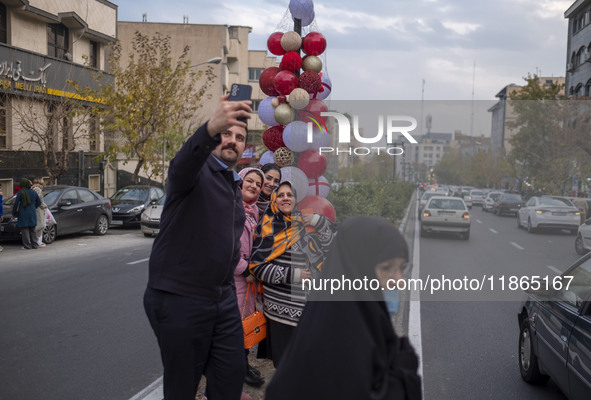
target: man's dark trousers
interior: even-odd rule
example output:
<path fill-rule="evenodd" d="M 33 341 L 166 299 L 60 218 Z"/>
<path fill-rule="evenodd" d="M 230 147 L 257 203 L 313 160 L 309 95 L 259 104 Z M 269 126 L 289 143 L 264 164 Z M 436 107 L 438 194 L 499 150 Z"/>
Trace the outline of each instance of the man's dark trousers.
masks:
<path fill-rule="evenodd" d="M 208 400 L 225 400 L 240 399 L 245 373 L 243 329 L 234 289 L 228 285 L 218 300 L 198 299 L 147 288 L 144 298 L 144 305 L 148 318 L 158 340 L 164 369 L 163 383 L 165 400 L 194 400 L 201 376 L 205 374 L 207 381 Z"/>

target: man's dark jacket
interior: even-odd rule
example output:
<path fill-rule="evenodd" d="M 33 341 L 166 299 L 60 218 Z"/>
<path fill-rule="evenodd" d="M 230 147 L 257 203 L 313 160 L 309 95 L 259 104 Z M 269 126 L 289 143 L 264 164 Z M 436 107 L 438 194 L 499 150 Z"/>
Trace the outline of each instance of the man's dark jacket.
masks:
<path fill-rule="evenodd" d="M 150 258 L 148 287 L 180 295 L 213 300 L 219 300 L 233 284 L 233 273 L 240 256 L 240 238 L 246 220 L 238 181 L 234 181 L 234 173 L 221 165 L 210 153 L 221 141 L 220 135 L 210 138 L 205 123 L 188 140 L 170 163 L 167 196 L 160 222 L 160 231 L 154 242 Z"/>

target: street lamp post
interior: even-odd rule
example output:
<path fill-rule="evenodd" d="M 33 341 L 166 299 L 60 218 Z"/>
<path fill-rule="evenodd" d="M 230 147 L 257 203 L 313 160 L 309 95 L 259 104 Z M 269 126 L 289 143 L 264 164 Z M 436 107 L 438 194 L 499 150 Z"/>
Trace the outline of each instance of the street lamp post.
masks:
<path fill-rule="evenodd" d="M 165 174 L 166 152 L 166 139 L 167 138 L 163 137 L 163 142 L 162 165 L 162 186 L 164 190 L 166 189 L 165 184 Z M 222 62 L 222 58 L 220 57 L 215 57 L 205 61 L 189 66 L 189 68 L 193 68 L 201 65 L 210 64 L 218 64 Z"/>

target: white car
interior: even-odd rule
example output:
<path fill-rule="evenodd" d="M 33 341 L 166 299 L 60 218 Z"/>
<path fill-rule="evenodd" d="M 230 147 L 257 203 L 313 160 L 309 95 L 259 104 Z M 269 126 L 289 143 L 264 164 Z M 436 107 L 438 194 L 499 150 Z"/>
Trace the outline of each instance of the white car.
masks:
<path fill-rule="evenodd" d="M 591 251 L 591 219 L 587 219 L 583 224 L 579 226 L 576 239 L 575 240 L 575 249 L 578 255 L 583 255 L 587 253 L 587 252 Z"/>
<path fill-rule="evenodd" d="M 421 237 L 425 237 L 429 233 L 437 232 L 448 233 L 459 233 L 464 240 L 468 240 L 470 235 L 470 215 L 467 207 L 463 199 L 458 197 L 434 196 L 429 201 L 423 210 L 420 217 L 420 233 Z"/>
<path fill-rule="evenodd" d="M 534 196 L 529 199 L 522 208 L 518 209 L 518 228 L 526 227 L 528 232 L 532 233 L 537 229 L 545 228 L 562 229 L 568 229 L 572 234 L 576 234 L 579 227 L 580 219 L 580 211 L 571 204 L 569 205 L 564 201 L 555 198 L 542 196 L 543 197 Z"/>
<path fill-rule="evenodd" d="M 426 204 L 432 196 L 445 196 L 446 194 L 441 192 L 431 191 L 426 191 L 422 196 L 420 199 L 418 209 L 418 215 L 420 216 L 421 213 Z"/>
<path fill-rule="evenodd" d="M 485 192 L 481 190 L 472 190 L 471 192 L 470 190 L 470 195 L 472 202 L 473 205 L 478 205 L 482 206 L 484 200 L 486 196 Z"/>
<path fill-rule="evenodd" d="M 502 194 L 502 192 L 489 192 L 483 201 L 482 206 L 483 211 L 492 211 L 493 206 L 495 202 Z"/>

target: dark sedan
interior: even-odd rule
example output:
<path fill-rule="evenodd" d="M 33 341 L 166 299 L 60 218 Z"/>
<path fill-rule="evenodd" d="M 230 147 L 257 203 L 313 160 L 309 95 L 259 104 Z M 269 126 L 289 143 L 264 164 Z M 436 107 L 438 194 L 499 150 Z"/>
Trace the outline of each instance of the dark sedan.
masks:
<path fill-rule="evenodd" d="M 503 193 L 494 203 L 491 212 L 497 215 L 510 214 L 516 216 L 522 206 L 523 202 L 522 197 L 518 194 L 507 193 Z"/>
<path fill-rule="evenodd" d="M 58 185 L 59 186 L 48 186 L 43 189 L 43 199 L 56 220 L 56 224 L 46 227 L 43 234 L 43 241 L 48 244 L 53 242 L 57 236 L 86 231 L 92 231 L 97 235 L 104 235 L 107 231 L 112 218 L 110 200 L 87 188 Z M 3 207 L 4 215 L 4 220 L 0 227 L 0 238 L 20 238 L 20 232 L 17 226 L 17 218 L 11 215 L 14 201 L 16 196 L 12 197 L 4 201 Z"/>
<path fill-rule="evenodd" d="M 582 400 L 591 398 L 591 253 L 579 260 L 560 276 L 530 281 L 531 290 L 527 290 L 527 299 L 522 305 L 518 317 L 520 331 L 519 340 L 519 366 L 522 378 L 528 383 L 544 384 L 551 378 L 570 400 Z"/>
<path fill-rule="evenodd" d="M 110 198 L 113 209 L 113 225 L 140 227 L 141 215 L 144 210 L 154 202 L 156 202 L 164 196 L 164 191 L 160 188 L 151 186 L 139 185 L 129 186 L 120 189 Z"/>

